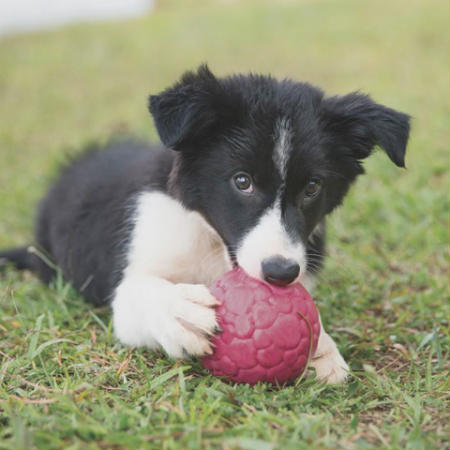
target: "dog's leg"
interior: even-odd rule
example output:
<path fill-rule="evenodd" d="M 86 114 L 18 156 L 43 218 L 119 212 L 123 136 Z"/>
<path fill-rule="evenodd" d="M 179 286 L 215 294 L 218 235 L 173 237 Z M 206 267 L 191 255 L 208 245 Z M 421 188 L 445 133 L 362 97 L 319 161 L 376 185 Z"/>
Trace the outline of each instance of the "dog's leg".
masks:
<path fill-rule="evenodd" d="M 217 323 L 214 308 L 218 303 L 205 286 L 198 284 L 174 284 L 164 279 L 139 273 L 140 274 L 127 274 L 117 289 L 112 304 L 114 329 L 116 335 L 121 342 L 133 346 L 144 346 L 154 349 L 162 347 L 169 356 L 175 358 L 181 358 L 190 355 L 202 355 L 211 353 L 212 349 L 208 337 L 217 330 Z"/>
<path fill-rule="evenodd" d="M 317 378 L 322 381 L 325 381 L 329 384 L 336 384 L 343 383 L 346 379 L 348 374 L 349 368 L 347 364 L 341 355 L 334 341 L 324 330 L 321 319 L 320 320 L 321 329 L 317 348 L 315 354 L 311 361 L 310 365 L 315 368 Z"/>

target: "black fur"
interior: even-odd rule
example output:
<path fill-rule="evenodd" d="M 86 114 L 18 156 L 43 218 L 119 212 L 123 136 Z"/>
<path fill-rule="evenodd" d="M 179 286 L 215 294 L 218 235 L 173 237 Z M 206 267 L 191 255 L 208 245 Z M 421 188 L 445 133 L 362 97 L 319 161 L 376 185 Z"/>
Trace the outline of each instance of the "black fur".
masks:
<path fill-rule="evenodd" d="M 33 269 L 35 265 L 35 262 L 31 252 L 28 246 L 14 248 L 0 252 L 0 270 L 6 268 L 9 263 L 19 270 Z"/>
<path fill-rule="evenodd" d="M 290 80 L 279 81 L 267 76 L 239 75 L 218 79 L 204 65 L 195 73 L 189 71 L 177 84 L 158 95 L 150 97 L 149 107 L 164 148 L 128 141 L 110 144 L 106 150 L 92 149 L 66 168 L 40 205 L 35 238 L 38 247 L 60 267 L 63 275 L 87 298 L 97 304 L 107 301 L 121 277 L 126 261 L 126 252 L 131 232 L 135 198 L 140 191 L 153 189 L 165 191 L 189 208 L 200 212 L 221 236 L 234 258 L 237 244 L 244 233 L 257 223 L 258 219 L 282 189 L 282 209 L 285 226 L 293 238 L 307 243 L 311 259 L 307 268 L 313 273 L 322 264 L 325 233 L 311 233 L 340 202 L 355 179 L 362 171 L 361 160 L 369 156 L 376 146 L 382 147 L 397 166 L 403 167 L 409 128 L 409 117 L 372 101 L 368 96 L 356 93 L 340 97 L 325 98 L 322 91 L 306 83 L 297 83 Z M 281 117 L 288 120 L 292 129 L 292 150 L 285 184 L 277 172 L 272 157 L 275 142 L 274 125 Z M 47 282 L 53 271 L 40 259 L 30 259 L 22 249 L 0 255 L 15 262 L 18 268 L 33 268 Z M 238 171 L 250 172 L 257 188 L 255 195 L 246 198 L 232 186 L 231 178 Z M 311 203 L 305 201 L 304 190 L 310 178 L 320 178 L 323 183 L 322 193 Z"/>

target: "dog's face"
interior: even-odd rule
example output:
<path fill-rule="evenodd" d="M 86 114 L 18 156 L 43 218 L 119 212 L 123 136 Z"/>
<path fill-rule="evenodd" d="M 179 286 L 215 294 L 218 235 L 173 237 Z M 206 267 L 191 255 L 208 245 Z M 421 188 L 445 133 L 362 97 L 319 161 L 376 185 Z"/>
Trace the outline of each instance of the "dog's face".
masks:
<path fill-rule="evenodd" d="M 233 260 L 251 275 L 282 286 L 301 279 L 314 256 L 311 243 L 317 235 L 323 232 L 322 221 L 342 200 L 355 178 L 363 172 L 361 160 L 370 155 L 375 145 L 381 146 L 396 165 L 403 166 L 409 130 L 409 116 L 377 104 L 367 96 L 355 93 L 340 97 L 325 98 L 322 91 L 306 83 L 297 83 L 287 80 L 280 82 L 268 77 L 250 75 L 216 79 L 206 67 L 201 67 L 197 73 L 188 73 L 173 87 L 150 99 L 150 108 L 162 142 L 178 152 L 171 178 L 171 190 L 187 207 L 200 212 L 222 237 Z"/>

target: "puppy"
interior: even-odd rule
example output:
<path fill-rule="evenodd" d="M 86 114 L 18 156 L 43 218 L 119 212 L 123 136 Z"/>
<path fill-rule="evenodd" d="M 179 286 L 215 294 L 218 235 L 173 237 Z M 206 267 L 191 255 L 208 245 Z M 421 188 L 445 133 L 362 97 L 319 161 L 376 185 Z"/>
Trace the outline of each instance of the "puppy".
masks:
<path fill-rule="evenodd" d="M 309 84 L 256 75 L 238 75 L 217 79 L 205 65 L 196 72 L 188 72 L 173 86 L 149 99 L 149 107 L 163 146 L 149 146 L 135 141 L 110 143 L 107 149 L 91 148 L 65 168 L 40 205 L 35 229 L 35 246 L 12 249 L 1 253 L 1 257 L 18 268 L 35 270 L 48 283 L 59 267 L 63 276 L 87 299 L 97 305 L 111 303 L 115 334 L 123 344 L 163 349 L 172 358 L 211 353 L 210 336 L 218 330 L 214 307 L 217 303 L 206 286 L 237 264 L 252 276 L 280 286 L 301 281 L 311 291 L 324 257 L 325 219 L 342 201 L 352 183 L 363 171 L 361 161 L 372 153 L 375 146 L 382 147 L 394 164 L 402 168 L 409 132 L 409 116 L 373 102 L 368 96 L 358 93 L 326 98 L 321 90 Z M 349 368 L 323 326 L 313 363 L 319 379 L 332 383 L 343 382 Z"/>

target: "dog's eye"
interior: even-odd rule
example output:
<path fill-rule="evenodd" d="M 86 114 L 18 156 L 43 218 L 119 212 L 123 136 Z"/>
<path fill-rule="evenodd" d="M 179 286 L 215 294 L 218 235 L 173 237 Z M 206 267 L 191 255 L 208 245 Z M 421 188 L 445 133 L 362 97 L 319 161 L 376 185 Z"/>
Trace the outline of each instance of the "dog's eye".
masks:
<path fill-rule="evenodd" d="M 317 179 L 313 179 L 308 182 L 308 183 L 304 191 L 305 198 L 309 199 L 313 198 L 318 195 L 321 189 L 321 184 L 322 186 L 321 180 Z"/>
<path fill-rule="evenodd" d="M 251 177 L 248 174 L 241 172 L 237 174 L 233 177 L 233 179 L 234 183 L 238 190 L 243 192 L 247 194 L 251 194 L 254 190 L 252 181 Z"/>

